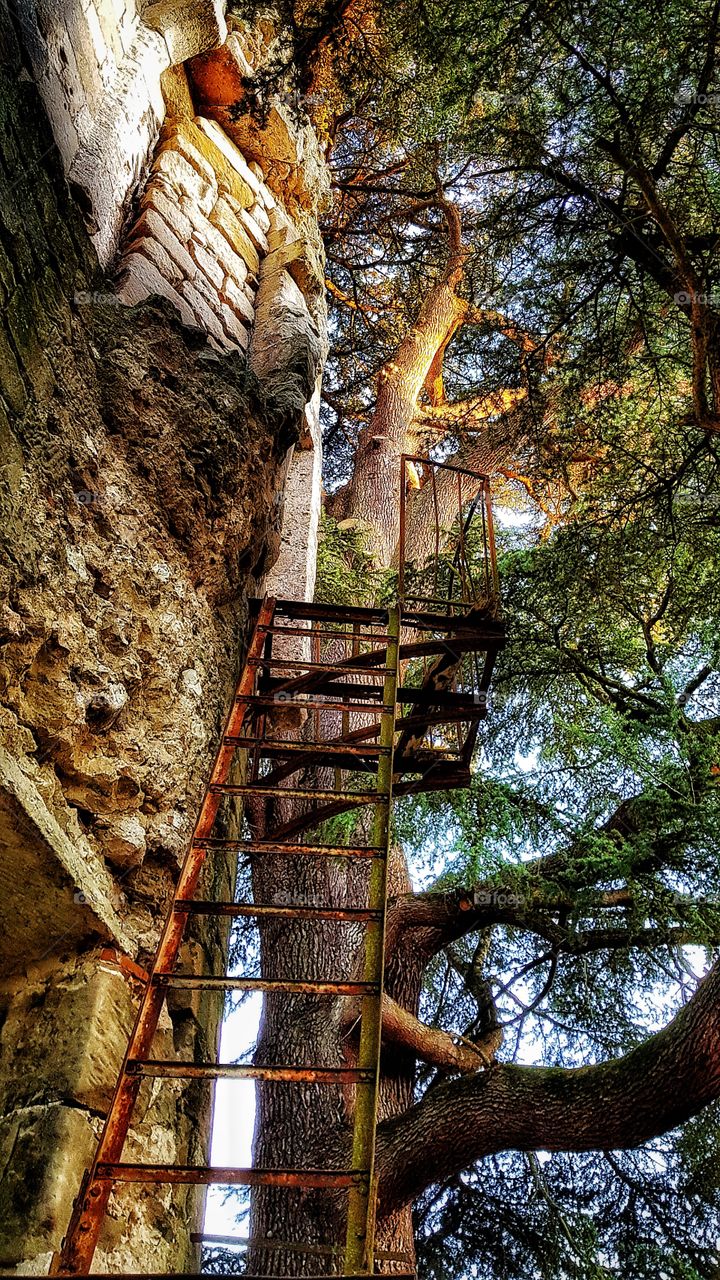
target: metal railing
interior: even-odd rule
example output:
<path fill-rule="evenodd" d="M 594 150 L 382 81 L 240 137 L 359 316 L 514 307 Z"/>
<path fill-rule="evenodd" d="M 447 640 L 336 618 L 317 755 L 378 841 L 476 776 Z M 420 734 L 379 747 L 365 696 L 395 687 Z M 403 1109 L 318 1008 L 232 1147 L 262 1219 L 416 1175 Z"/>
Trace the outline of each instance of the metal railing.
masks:
<path fill-rule="evenodd" d="M 401 461 L 399 564 L 399 598 L 403 609 L 451 615 L 482 609 L 490 616 L 497 616 L 499 605 L 499 588 L 489 475 L 415 455 L 403 454 Z"/>

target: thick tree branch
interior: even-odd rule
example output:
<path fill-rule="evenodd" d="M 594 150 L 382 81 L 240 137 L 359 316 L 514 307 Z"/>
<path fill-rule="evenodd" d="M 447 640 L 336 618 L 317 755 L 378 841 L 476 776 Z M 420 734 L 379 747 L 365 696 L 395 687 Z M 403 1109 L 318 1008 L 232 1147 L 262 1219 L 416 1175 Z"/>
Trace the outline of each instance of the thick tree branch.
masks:
<path fill-rule="evenodd" d="M 410 1052 L 422 1061 L 448 1071 L 468 1074 L 490 1066 L 497 1046 L 497 1037 L 490 1043 L 482 1040 L 476 1044 L 440 1029 L 428 1026 L 385 993 L 382 1004 L 382 1039 L 385 1046 L 396 1046 Z M 357 1024 L 360 1010 L 357 1002 L 347 1002 L 347 1008 L 343 1016 L 345 1026 Z"/>
<path fill-rule="evenodd" d="M 504 1066 L 436 1086 L 421 1102 L 402 1115 L 380 1125 L 378 1133 L 379 1210 L 382 1216 L 409 1202 L 429 1186 L 496 1152 L 507 1150 L 600 1151 L 636 1147 L 682 1123 L 720 1096 L 720 968 L 718 964 L 700 985 L 694 997 L 665 1028 L 624 1057 L 603 1064 L 575 1069 Z"/>

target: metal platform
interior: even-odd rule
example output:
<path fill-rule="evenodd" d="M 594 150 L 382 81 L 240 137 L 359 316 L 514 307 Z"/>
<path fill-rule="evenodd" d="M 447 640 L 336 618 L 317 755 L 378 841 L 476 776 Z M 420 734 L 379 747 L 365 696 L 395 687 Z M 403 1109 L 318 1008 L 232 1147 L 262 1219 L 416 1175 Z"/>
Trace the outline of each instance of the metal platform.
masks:
<path fill-rule="evenodd" d="M 467 511 L 466 473 L 442 463 L 440 467 L 457 501 L 458 540 L 453 559 L 439 563 L 440 530 L 436 523 L 434 560 L 409 570 L 404 562 L 407 520 L 404 497 L 401 506 L 401 602 L 389 608 L 363 608 L 270 599 L 253 602 L 245 660 L 208 780 L 199 815 L 149 973 L 136 975 L 142 987 L 140 1005 L 95 1157 L 79 1191 L 63 1246 L 52 1262 L 51 1275 L 92 1275 L 91 1268 L 113 1188 L 121 1184 L 228 1185 L 342 1191 L 347 1198 L 345 1242 L 285 1246 L 303 1252 L 340 1256 L 347 1276 L 370 1275 L 384 1256 L 374 1246 L 374 1159 L 380 1060 L 388 854 L 392 797 L 467 785 L 480 722 L 484 719 L 495 658 L 504 642 L 504 628 L 497 615 L 497 578 L 487 478 L 474 476 L 476 492 Z M 190 1080 L 251 1079 L 276 1087 L 302 1084 L 313 1089 L 354 1088 L 352 1149 L 345 1168 L 219 1168 L 208 1165 L 144 1164 L 122 1159 L 141 1083 L 147 1077 Z M 361 999 L 358 1060 L 353 1065 L 193 1062 L 157 1056 L 154 1037 L 168 993 L 181 987 L 198 990 L 253 990 L 288 999 L 309 996 Z M 334 921 L 362 928 L 362 963 L 352 981 L 316 974 L 306 978 L 218 972 L 184 973 L 178 966 L 188 921 L 199 918 L 254 919 L 260 929 L 278 921 Z M 362 860 L 366 869 L 365 903 L 209 900 L 199 894 L 204 863 L 227 854 L 255 867 L 265 858 Z M 326 844 L 316 829 L 333 816 L 362 806 L 371 816 L 366 838 L 343 845 Z M 250 803 L 256 837 L 227 839 L 216 823 L 228 800 Z M 470 546 L 471 516 L 481 514 L 481 541 Z M 278 1242 L 253 1239 L 252 1246 L 271 1255 Z M 245 759 L 244 782 L 232 771 L 238 752 Z M 195 1243 L 210 1244 L 210 1237 L 194 1236 Z"/>

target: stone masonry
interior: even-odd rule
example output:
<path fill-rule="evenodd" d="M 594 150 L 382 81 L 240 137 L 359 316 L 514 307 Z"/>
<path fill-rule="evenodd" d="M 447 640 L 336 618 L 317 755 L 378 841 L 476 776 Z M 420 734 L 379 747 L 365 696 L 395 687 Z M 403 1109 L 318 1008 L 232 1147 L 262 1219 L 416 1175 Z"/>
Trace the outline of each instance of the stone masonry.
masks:
<path fill-rule="evenodd" d="M 312 594 L 320 499 L 319 386 L 326 349 L 323 258 L 316 215 L 327 194 L 327 175 L 311 128 L 278 99 L 261 121 L 242 109 L 245 83 L 266 56 L 271 33 L 226 19 L 216 0 L 0 0 L 0 800 L 0 1274 L 44 1273 L 61 1240 L 83 1170 L 91 1157 L 136 1006 L 139 977 L 154 948 L 173 876 L 182 858 L 240 659 L 248 597 L 266 590 L 291 597 Z M 193 1189 L 129 1189 L 114 1199 L 96 1265 L 101 1270 L 191 1270 L 197 1263 L 189 1235 L 201 1222 L 202 1202 Z M 127 1157 L 193 1163 L 208 1149 L 210 1097 L 179 1082 L 148 1082 L 141 1092 Z M 217 1034 L 220 1003 L 191 994 L 173 1001 L 158 1033 L 168 1054 L 207 1056 Z M 189 937 L 183 964 L 199 971 L 225 943 L 221 930 L 203 928 Z M 233 867 L 215 870 L 228 893 Z"/>

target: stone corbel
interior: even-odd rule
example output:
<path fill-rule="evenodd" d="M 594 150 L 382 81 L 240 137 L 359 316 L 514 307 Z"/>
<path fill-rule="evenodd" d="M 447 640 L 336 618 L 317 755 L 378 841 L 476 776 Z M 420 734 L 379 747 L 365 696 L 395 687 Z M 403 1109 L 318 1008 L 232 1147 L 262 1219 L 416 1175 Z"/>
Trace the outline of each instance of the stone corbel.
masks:
<path fill-rule="evenodd" d="M 224 43 L 227 35 L 223 0 L 138 0 L 138 12 L 143 24 L 165 37 L 172 65 L 184 62 L 188 59 L 209 51 Z"/>

